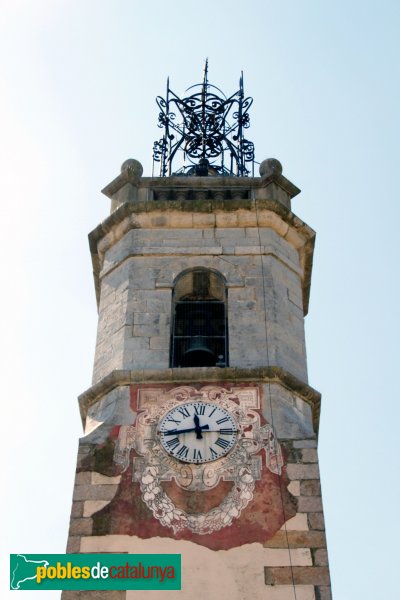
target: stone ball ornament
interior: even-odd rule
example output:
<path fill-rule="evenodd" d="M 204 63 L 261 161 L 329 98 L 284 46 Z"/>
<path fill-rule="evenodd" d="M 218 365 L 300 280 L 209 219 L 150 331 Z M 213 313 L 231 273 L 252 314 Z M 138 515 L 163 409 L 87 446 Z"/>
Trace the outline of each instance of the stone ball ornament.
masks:
<path fill-rule="evenodd" d="M 281 175 L 283 170 L 282 165 L 278 159 L 272 158 L 268 158 L 261 162 L 259 168 L 259 172 L 261 177 L 267 177 L 273 175 Z"/>
<path fill-rule="evenodd" d="M 130 176 L 138 179 L 142 176 L 143 172 L 143 166 L 138 160 L 130 158 L 130 159 L 125 160 L 121 167 L 121 173 L 125 173 Z"/>

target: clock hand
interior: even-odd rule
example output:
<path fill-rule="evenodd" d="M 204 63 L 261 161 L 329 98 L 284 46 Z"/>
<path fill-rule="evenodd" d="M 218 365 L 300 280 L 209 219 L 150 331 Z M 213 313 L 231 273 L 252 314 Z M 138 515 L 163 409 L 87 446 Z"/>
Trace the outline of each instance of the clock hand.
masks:
<path fill-rule="evenodd" d="M 202 439 L 202 429 L 199 424 L 199 417 L 196 415 L 194 415 L 194 419 L 196 436 L 197 439 Z"/>
<path fill-rule="evenodd" d="M 183 433 L 191 432 L 194 431 L 198 431 L 199 428 L 190 428 L 188 429 L 176 430 L 172 430 L 165 432 L 161 432 L 164 436 L 171 435 L 177 435 Z M 200 427 L 200 431 L 205 429 L 207 430 L 209 429 L 209 425 L 208 424 Z"/>

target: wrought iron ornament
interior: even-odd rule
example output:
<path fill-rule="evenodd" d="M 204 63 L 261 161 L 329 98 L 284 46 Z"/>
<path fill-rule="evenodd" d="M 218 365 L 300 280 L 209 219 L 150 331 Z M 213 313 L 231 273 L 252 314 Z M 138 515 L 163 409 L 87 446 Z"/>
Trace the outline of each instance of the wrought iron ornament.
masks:
<path fill-rule="evenodd" d="M 208 82 L 208 63 L 206 59 L 203 82 L 190 87 L 186 91 L 194 90 L 193 94 L 180 98 L 170 89 L 168 77 L 165 99 L 158 95 L 156 99 L 160 111 L 157 125 L 164 130 L 163 136 L 153 144 L 153 177 L 159 164 L 159 176 L 184 175 L 192 175 L 203 176 L 212 175 L 243 176 L 254 175 L 254 144 L 244 137 L 244 131 L 250 126 L 249 110 L 254 99 L 244 96 L 243 75 L 242 71 L 239 83 L 239 90 L 227 98 L 221 90 Z M 178 152 L 183 153 L 183 165 L 173 174 L 172 163 Z"/>

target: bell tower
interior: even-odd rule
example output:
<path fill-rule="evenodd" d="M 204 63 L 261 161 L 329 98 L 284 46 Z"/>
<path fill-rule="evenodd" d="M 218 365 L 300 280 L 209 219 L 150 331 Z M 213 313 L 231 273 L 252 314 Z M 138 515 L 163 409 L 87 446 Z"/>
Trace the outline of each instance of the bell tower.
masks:
<path fill-rule="evenodd" d="M 265 159 L 254 176 L 254 146 L 246 137 L 252 99 L 245 96 L 242 75 L 238 90 L 228 98 L 208 81 L 207 62 L 202 82 L 178 97 L 167 82 L 166 97 L 158 97 L 159 125 L 163 133 L 153 148 L 153 176 L 144 178 L 141 164 L 132 158 L 123 163 L 120 174 L 102 192 L 111 199 L 111 215 L 89 234 L 99 315 L 92 386 L 78 398 L 85 435 L 80 439 L 68 545 L 68 553 L 177 553 L 182 555 L 182 590 L 170 596 L 184 600 L 330 600 L 331 596 L 317 453 L 320 394 L 308 384 L 304 324 L 308 306 L 315 232 L 291 211 L 291 199 L 301 191 L 283 175 L 279 160 Z M 94 598 L 142 599 L 143 591 L 96 592 Z M 91 592 L 63 592 L 64 600 L 91 596 Z M 149 600 L 164 598 L 165 592 L 145 592 Z"/>

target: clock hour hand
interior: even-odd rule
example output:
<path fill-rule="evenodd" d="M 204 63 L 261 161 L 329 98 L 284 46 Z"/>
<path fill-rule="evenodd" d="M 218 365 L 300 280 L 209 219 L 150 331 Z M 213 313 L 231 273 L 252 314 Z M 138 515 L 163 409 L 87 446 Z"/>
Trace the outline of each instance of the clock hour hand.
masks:
<path fill-rule="evenodd" d="M 197 439 L 202 439 L 202 427 L 200 427 L 198 415 L 194 415 L 194 419 L 196 436 Z M 209 428 L 207 427 L 206 427 L 207 429 Z"/>
<path fill-rule="evenodd" d="M 186 429 L 178 430 L 173 430 L 165 432 L 161 432 L 164 436 L 173 435 L 178 435 L 182 433 L 186 433 L 195 431 L 195 432 L 199 429 L 197 428 L 190 428 Z M 200 431 L 205 429 L 208 430 L 209 428 L 209 424 L 201 426 Z"/>

